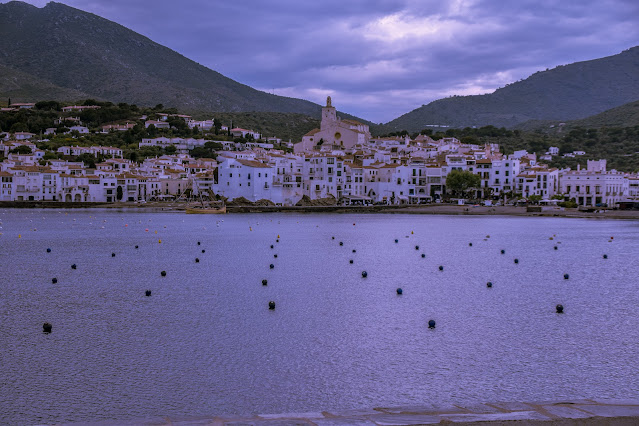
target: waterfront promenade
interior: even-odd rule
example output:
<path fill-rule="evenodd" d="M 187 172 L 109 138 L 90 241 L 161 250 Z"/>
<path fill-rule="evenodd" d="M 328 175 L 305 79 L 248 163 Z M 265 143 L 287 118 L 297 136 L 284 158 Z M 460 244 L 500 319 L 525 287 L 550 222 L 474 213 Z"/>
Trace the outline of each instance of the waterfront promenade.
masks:
<path fill-rule="evenodd" d="M 601 400 L 584 399 L 552 402 L 504 402 L 469 405 L 460 405 L 454 404 L 438 406 L 428 404 L 411 406 L 389 408 L 381 407 L 369 409 L 299 413 L 267 414 L 248 416 L 152 417 L 126 421 L 108 421 L 64 424 L 70 426 L 132 426 L 136 425 L 153 426 L 169 425 L 174 426 L 245 426 L 253 425 L 276 426 L 301 425 L 367 425 L 371 426 L 410 425 L 430 425 L 434 424 L 463 426 L 467 425 L 508 426 L 632 426 L 639 424 L 639 400 Z"/>

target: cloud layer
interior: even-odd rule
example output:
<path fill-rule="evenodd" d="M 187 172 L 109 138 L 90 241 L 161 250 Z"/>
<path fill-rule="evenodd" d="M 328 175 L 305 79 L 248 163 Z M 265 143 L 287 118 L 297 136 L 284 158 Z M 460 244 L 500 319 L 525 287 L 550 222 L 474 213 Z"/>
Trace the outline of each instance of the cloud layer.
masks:
<path fill-rule="evenodd" d="M 237 81 L 268 92 L 322 102 L 330 94 L 339 109 L 376 122 L 385 122 L 431 101 L 445 96 L 486 93 L 506 84 L 526 77 L 536 71 L 564 64 L 616 54 L 639 43 L 639 3 L 635 0 L 522 0 L 515 2 L 496 0 L 334 0 L 310 1 L 288 0 L 239 0 L 233 1 L 188 0 L 178 3 L 166 0 L 62 0 L 66 4 L 113 20 Z M 41 7 L 46 1 L 33 0 L 28 2 Z"/>

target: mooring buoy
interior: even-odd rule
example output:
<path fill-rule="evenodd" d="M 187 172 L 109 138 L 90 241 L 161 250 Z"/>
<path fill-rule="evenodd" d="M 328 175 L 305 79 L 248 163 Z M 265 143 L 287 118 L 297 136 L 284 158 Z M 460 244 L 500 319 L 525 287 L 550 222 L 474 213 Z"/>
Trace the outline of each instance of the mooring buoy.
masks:
<path fill-rule="evenodd" d="M 44 323 L 43 326 L 43 332 L 46 333 L 51 333 L 52 329 L 52 324 L 48 323 Z"/>
<path fill-rule="evenodd" d="M 428 328 L 430 329 L 434 329 L 436 325 L 436 324 L 435 320 L 432 320 L 432 319 L 428 321 Z"/>
<path fill-rule="evenodd" d="M 403 290 L 402 288 L 398 288 L 397 287 L 396 292 L 398 295 L 402 295 L 403 294 Z"/>
<path fill-rule="evenodd" d="M 563 311 L 564 307 L 560 304 L 559 304 L 557 305 L 556 306 L 556 313 L 561 313 L 559 314 L 563 313 Z"/>
<path fill-rule="evenodd" d="M 274 310 L 275 308 L 275 302 L 273 301 L 269 301 L 268 305 L 270 310 Z"/>

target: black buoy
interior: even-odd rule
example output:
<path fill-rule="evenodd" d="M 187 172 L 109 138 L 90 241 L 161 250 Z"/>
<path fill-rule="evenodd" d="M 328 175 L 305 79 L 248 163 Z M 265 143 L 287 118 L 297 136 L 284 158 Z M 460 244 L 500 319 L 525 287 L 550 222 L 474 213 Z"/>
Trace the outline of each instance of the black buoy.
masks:
<path fill-rule="evenodd" d="M 423 252 L 421 255 L 422 258 L 425 258 L 426 256 Z"/>
<path fill-rule="evenodd" d="M 396 292 L 398 295 L 402 295 L 403 293 L 403 292 L 402 288 L 397 288 Z"/>
<path fill-rule="evenodd" d="M 145 296 L 149 297 L 150 295 L 151 297 L 152 291 L 150 290 L 146 290 L 145 292 Z"/>
<path fill-rule="evenodd" d="M 515 258 L 514 261 L 515 264 L 518 264 L 519 263 L 519 259 Z"/>
<path fill-rule="evenodd" d="M 469 243 L 469 247 L 470 245 L 472 247 L 473 244 L 471 243 L 473 242 Z"/>
<path fill-rule="evenodd" d="M 276 242 L 279 243 L 279 239 L 276 239 Z"/>
<path fill-rule="evenodd" d="M 492 282 L 487 282 L 487 286 L 488 288 L 492 288 L 492 284 L 493 286 Z"/>
<path fill-rule="evenodd" d="M 349 262 L 351 264 L 353 264 L 354 260 L 353 262 L 353 259 L 350 259 Z"/>
<path fill-rule="evenodd" d="M 569 274 L 564 274 L 564 278 L 565 280 L 569 279 Z"/>
<path fill-rule="evenodd" d="M 201 253 L 205 253 L 205 249 L 203 249 L 202 248 Z"/>
<path fill-rule="evenodd" d="M 334 238 L 336 237 L 332 236 L 332 240 L 336 239 Z"/>
<path fill-rule="evenodd" d="M 201 243 L 199 240 L 197 243 L 198 246 L 202 244 Z"/>
<path fill-rule="evenodd" d="M 77 268 L 76 264 L 72 264 L 71 267 L 71 268 L 75 270 Z"/>
<path fill-rule="evenodd" d="M 505 254 L 505 250 L 502 249 L 501 252 L 501 254 Z"/>
<path fill-rule="evenodd" d="M 262 285 L 265 286 L 267 286 L 268 282 L 266 279 L 263 279 L 262 281 Z"/>
<path fill-rule="evenodd" d="M 339 244 L 341 246 L 343 246 L 343 242 L 340 241 Z"/>
<path fill-rule="evenodd" d="M 164 277 L 165 277 L 167 273 L 165 273 L 167 272 L 163 270 L 162 272 L 161 270 L 161 276 Z"/>
<path fill-rule="evenodd" d="M 366 278 L 367 276 L 367 272 L 365 271 L 363 271 L 361 275 L 362 275 L 363 278 Z"/>
<path fill-rule="evenodd" d="M 604 259 L 607 259 L 608 257 L 607 253 L 606 255 L 605 253 L 603 256 Z"/>
<path fill-rule="evenodd" d="M 112 257 L 115 257 L 117 255 L 114 253 L 112 253 Z"/>
<path fill-rule="evenodd" d="M 416 245 L 415 248 L 415 250 L 419 250 L 419 245 Z"/>
<path fill-rule="evenodd" d="M 440 271 L 443 271 L 444 267 L 440 265 L 439 268 Z"/>
<path fill-rule="evenodd" d="M 50 250 L 52 249 L 48 248 L 46 249 L 47 253 L 50 253 L 52 251 Z"/>
<path fill-rule="evenodd" d="M 57 278 L 52 278 L 52 283 L 55 284 L 58 282 Z"/>
<path fill-rule="evenodd" d="M 137 244 L 135 247 L 135 249 L 138 249 L 139 248 Z"/>
<path fill-rule="evenodd" d="M 558 246 L 554 246 L 554 250 L 558 250 Z"/>
<path fill-rule="evenodd" d="M 559 304 L 557 305 L 556 306 L 556 313 L 560 313 L 559 314 L 563 313 L 563 305 Z"/>
<path fill-rule="evenodd" d="M 279 256 L 276 254 L 274 254 L 274 258 L 277 258 Z"/>
<path fill-rule="evenodd" d="M 398 243 L 398 239 L 395 239 L 395 243 Z"/>
<path fill-rule="evenodd" d="M 270 269 L 273 269 L 274 268 L 274 264 L 270 264 Z"/>
<path fill-rule="evenodd" d="M 431 320 L 433 319 L 429 320 L 428 324 L 428 328 L 430 329 L 434 329 L 436 325 L 436 324 L 435 320 Z"/>
<path fill-rule="evenodd" d="M 273 249 L 274 247 L 274 245 L 270 245 L 270 248 Z"/>
<path fill-rule="evenodd" d="M 200 259 L 199 261 L 199 258 L 195 258 L 195 262 L 198 263 L 199 263 Z"/>
<path fill-rule="evenodd" d="M 274 310 L 275 308 L 275 302 L 273 301 L 269 301 L 268 305 L 270 310 Z"/>
<path fill-rule="evenodd" d="M 356 253 L 356 249 L 353 249 L 352 252 L 355 253 Z"/>
<path fill-rule="evenodd" d="M 52 325 L 49 323 L 44 323 L 43 326 L 43 332 L 46 333 L 51 333 L 52 329 Z"/>

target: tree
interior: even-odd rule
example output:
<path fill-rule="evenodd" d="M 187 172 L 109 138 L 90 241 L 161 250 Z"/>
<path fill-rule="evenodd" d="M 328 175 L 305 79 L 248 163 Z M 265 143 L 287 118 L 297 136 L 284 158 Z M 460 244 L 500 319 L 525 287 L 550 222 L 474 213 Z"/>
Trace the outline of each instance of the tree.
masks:
<path fill-rule="evenodd" d="M 13 153 L 23 155 L 30 154 L 33 152 L 32 151 L 31 147 L 25 145 L 21 145 L 11 150 L 10 153 Z"/>
<path fill-rule="evenodd" d="M 463 197 L 465 197 L 470 190 L 479 188 L 481 183 L 480 176 L 468 171 L 453 170 L 446 176 L 446 186 L 449 191 L 454 194 Z"/>
<path fill-rule="evenodd" d="M 118 201 L 122 200 L 123 196 L 123 191 L 122 186 L 118 186 L 116 192 L 116 197 Z"/>
<path fill-rule="evenodd" d="M 169 145 L 165 147 L 165 150 L 166 154 L 175 154 L 177 150 L 176 146 L 174 145 Z"/>

